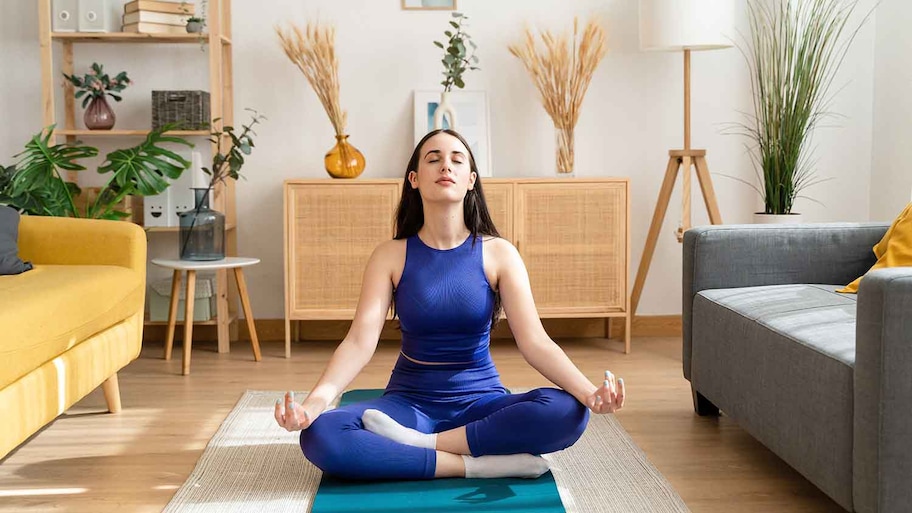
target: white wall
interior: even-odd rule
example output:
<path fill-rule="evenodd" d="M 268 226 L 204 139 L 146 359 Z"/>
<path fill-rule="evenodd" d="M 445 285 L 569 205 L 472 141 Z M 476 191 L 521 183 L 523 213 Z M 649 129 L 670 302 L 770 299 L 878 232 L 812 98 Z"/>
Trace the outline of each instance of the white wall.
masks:
<path fill-rule="evenodd" d="M 909 65 L 909 59 L 912 54 L 912 35 L 908 30 L 908 20 L 912 19 L 912 3 L 901 0 L 883 0 L 877 10 L 876 30 L 873 111 L 874 115 L 873 138 L 873 151 L 870 195 L 871 219 L 888 221 L 894 218 L 910 200 L 912 192 L 912 167 L 908 162 L 908 150 L 912 135 L 912 98 L 909 93 L 912 82 L 912 69 Z"/>
<path fill-rule="evenodd" d="M 243 172 L 248 179 L 238 184 L 239 252 L 264 260 L 247 274 L 256 318 L 283 317 L 282 181 L 288 178 L 322 178 L 322 155 L 335 143 L 331 126 L 310 86 L 281 50 L 272 26 L 290 20 L 301 23 L 314 19 L 336 22 L 342 105 L 348 112 L 350 140 L 367 156 L 364 178 L 400 177 L 412 148 L 412 90 L 437 89 L 440 75 L 439 52 L 431 41 L 442 38 L 450 13 L 401 11 L 399 0 L 233 0 L 236 125 L 245 120 L 242 108 L 253 107 L 270 118 L 258 131 L 257 146 Z M 459 0 L 460 11 L 469 16 L 482 70 L 466 75 L 467 89 L 482 89 L 488 92 L 493 162 L 496 177 L 552 176 L 554 167 L 554 130 L 523 67 L 507 50 L 507 44 L 520 39 L 524 23 L 558 30 L 570 26 L 574 15 L 601 14 L 608 34 L 609 52 L 593 78 L 576 132 L 576 176 L 629 176 L 632 189 L 631 284 L 637 268 L 669 151 L 683 145 L 682 56 L 678 53 L 643 53 L 638 50 L 637 5 L 634 0 Z M 806 193 L 824 205 L 801 199 L 796 205 L 808 221 L 868 220 L 871 177 L 872 92 L 874 81 L 874 24 L 869 22 L 861 31 L 836 81 L 843 86 L 832 106 L 844 116 L 835 128 L 822 129 L 815 140 L 820 175 L 831 179 Z M 693 147 L 707 148 L 710 172 L 755 180 L 740 137 L 722 134 L 726 124 L 741 120 L 739 112 L 750 109 L 747 66 L 735 48 L 694 54 L 692 63 Z M 0 162 L 7 162 L 41 126 L 36 9 L 34 0 L 4 0 L 7 12 L 0 22 L 0 109 L 6 122 L 0 125 Z M 119 126 L 138 126 L 148 121 L 150 88 L 202 88 L 206 86 L 205 58 L 195 46 L 79 46 L 76 50 L 77 71 L 98 59 L 113 71 L 127 69 L 136 83 L 116 107 Z M 678 186 L 662 232 L 638 314 L 680 314 L 681 247 L 674 238 L 681 204 Z M 727 177 L 713 176 L 724 222 L 746 222 L 761 203 L 754 190 Z M 153 234 L 150 253 L 172 255 L 177 251 L 163 240 L 174 234 Z M 694 180 L 694 224 L 708 223 Z M 744 1 L 737 2 L 738 28 L 746 33 Z M 92 139 L 88 142 L 112 148 L 125 142 Z"/>

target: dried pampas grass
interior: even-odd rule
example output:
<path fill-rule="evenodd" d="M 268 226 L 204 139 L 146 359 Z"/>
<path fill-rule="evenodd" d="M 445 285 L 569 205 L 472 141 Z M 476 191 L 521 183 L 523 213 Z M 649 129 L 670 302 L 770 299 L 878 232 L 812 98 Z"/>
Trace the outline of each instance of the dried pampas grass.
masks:
<path fill-rule="evenodd" d="M 344 135 L 347 113 L 340 108 L 339 92 L 338 61 L 334 47 L 335 27 L 308 23 L 305 31 L 289 22 L 290 28 L 284 31 L 276 25 L 275 30 L 288 57 L 303 73 L 319 98 L 333 126 L 337 136 Z"/>
<path fill-rule="evenodd" d="M 508 50 L 523 63 L 539 92 L 544 107 L 556 127 L 558 149 L 557 162 L 558 172 L 570 174 L 573 170 L 573 131 L 579 116 L 582 102 L 596 68 L 607 52 L 604 30 L 595 18 L 589 20 L 582 32 L 578 31 L 578 20 L 574 19 L 572 39 L 565 33 L 555 36 L 549 30 L 540 34 L 544 49 L 538 46 L 532 30 L 526 29 L 524 43 L 509 45 Z"/>

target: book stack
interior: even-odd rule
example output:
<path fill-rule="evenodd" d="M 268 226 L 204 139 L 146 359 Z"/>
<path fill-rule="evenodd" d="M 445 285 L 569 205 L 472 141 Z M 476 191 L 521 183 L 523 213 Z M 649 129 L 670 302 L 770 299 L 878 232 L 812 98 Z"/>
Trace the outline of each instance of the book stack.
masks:
<path fill-rule="evenodd" d="M 187 19 L 195 15 L 195 4 L 191 1 L 184 2 L 157 0 L 134 0 L 125 4 L 123 19 L 123 32 L 163 34 L 186 34 Z"/>

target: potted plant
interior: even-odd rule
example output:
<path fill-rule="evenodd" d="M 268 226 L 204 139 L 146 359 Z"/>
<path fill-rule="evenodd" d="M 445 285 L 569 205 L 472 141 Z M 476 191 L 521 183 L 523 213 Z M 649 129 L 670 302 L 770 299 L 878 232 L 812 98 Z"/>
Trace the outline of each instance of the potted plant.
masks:
<path fill-rule="evenodd" d="M 210 142 L 216 145 L 211 167 L 202 167 L 202 171 L 209 177 L 207 186 L 194 188 L 195 198 L 194 209 L 178 213 L 180 229 L 179 234 L 179 259 L 200 261 L 225 259 L 225 215 L 210 207 L 210 196 L 217 183 L 224 184 L 227 179 L 236 179 L 241 178 L 240 171 L 245 162 L 245 156 L 250 155 L 254 144 L 252 127 L 266 118 L 251 109 L 245 109 L 251 111 L 251 121 L 237 134 L 233 126 L 212 129 Z M 213 124 L 217 126 L 220 119 L 214 119 Z M 227 142 L 228 146 L 226 151 L 222 146 Z"/>
<path fill-rule="evenodd" d="M 135 195 L 144 196 L 161 194 L 168 186 L 168 179 L 177 179 L 190 163 L 161 144 L 166 143 L 192 145 L 181 138 L 164 136 L 162 132 L 175 129 L 175 125 L 168 125 L 149 133 L 145 140 L 137 146 L 110 152 L 97 170 L 101 174 L 108 174 L 109 178 L 94 197 L 81 208 L 76 205 L 82 191 L 76 184 L 65 179 L 64 173 L 85 170 L 78 160 L 97 156 L 98 149 L 77 144 L 52 144 L 54 125 L 31 138 L 23 151 L 15 156 L 18 160 L 15 166 L 0 167 L 0 204 L 6 204 L 31 215 L 36 215 L 106 219 L 122 219 L 130 215 L 118 209 L 125 198 Z"/>
<path fill-rule="evenodd" d="M 793 212 L 794 203 L 804 189 L 821 182 L 811 165 L 809 142 L 812 132 L 828 114 L 826 108 L 831 99 L 830 90 L 835 75 L 860 26 L 846 34 L 848 20 L 857 4 L 856 0 L 775 0 L 771 3 L 760 0 L 748 0 L 748 8 L 751 31 L 750 39 L 738 45 L 750 68 L 754 112 L 748 115 L 748 121 L 738 124 L 738 130 L 752 142 L 751 154 L 760 183 L 759 188 L 749 183 L 762 197 L 765 211 L 755 213 L 755 223 L 800 222 L 800 214 Z"/>
<path fill-rule="evenodd" d="M 441 83 L 444 87 L 439 104 L 434 113 L 434 129 L 444 128 L 444 116 L 449 117 L 449 128 L 456 129 L 457 121 L 455 109 L 450 101 L 449 93 L 454 85 L 461 89 L 465 87 L 463 75 L 467 70 L 478 70 L 479 58 L 474 54 L 477 49 L 477 45 L 465 31 L 467 17 L 457 11 L 451 14 L 457 21 L 449 21 L 449 25 L 456 31 L 447 30 L 443 33 L 448 39 L 446 45 L 438 41 L 433 42 L 435 46 L 446 51 L 441 61 L 444 66 L 443 74 L 445 78 Z M 469 53 L 466 45 L 471 46 L 471 56 Z"/>
<path fill-rule="evenodd" d="M 87 109 L 84 114 L 84 121 L 87 128 L 93 130 L 110 130 L 114 126 L 116 119 L 115 114 L 108 104 L 105 97 L 109 96 L 119 103 L 122 99 L 119 93 L 132 84 L 125 71 L 119 73 L 113 78 L 104 72 L 103 66 L 97 63 L 93 63 L 88 73 L 82 78 L 72 75 L 62 74 L 77 90 L 74 97 L 83 99 L 82 106 Z"/>
<path fill-rule="evenodd" d="M 186 30 L 189 33 L 201 33 L 205 26 L 205 20 L 202 18 L 193 16 L 187 19 Z"/>
<path fill-rule="evenodd" d="M 332 178 L 355 179 L 364 171 L 366 163 L 363 154 L 348 141 L 349 134 L 345 133 L 348 113 L 342 109 L 340 99 L 339 63 L 335 47 L 335 27 L 319 23 L 308 24 L 304 30 L 292 23 L 286 31 L 276 26 L 275 31 L 288 58 L 300 69 L 318 97 L 334 129 L 337 142 L 324 156 L 324 165 L 327 172 Z"/>
<path fill-rule="evenodd" d="M 580 33 L 578 20 L 574 19 L 572 35 L 568 36 L 566 32 L 556 36 L 549 31 L 541 33 L 542 47 L 538 45 L 532 31 L 526 28 L 524 42 L 508 45 L 509 52 L 521 61 L 537 88 L 544 108 L 553 121 L 556 133 L 556 167 L 558 176 L 572 177 L 574 169 L 574 129 L 581 111 L 581 105 L 594 73 L 602 59 L 607 53 L 604 31 L 596 18 L 591 18 Z"/>

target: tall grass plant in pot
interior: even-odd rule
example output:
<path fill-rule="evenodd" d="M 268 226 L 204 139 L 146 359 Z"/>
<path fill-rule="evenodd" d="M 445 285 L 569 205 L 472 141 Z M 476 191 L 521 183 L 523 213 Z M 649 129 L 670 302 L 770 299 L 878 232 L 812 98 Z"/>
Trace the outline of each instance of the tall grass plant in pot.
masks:
<path fill-rule="evenodd" d="M 849 21 L 857 6 L 857 0 L 747 0 L 750 32 L 738 45 L 750 68 L 753 111 L 744 122 L 736 125 L 736 131 L 750 139 L 751 155 L 758 178 L 759 186 L 743 181 L 755 189 L 763 199 L 764 211 L 755 214 L 755 222 L 800 222 L 800 214 L 793 212 L 795 202 L 805 189 L 828 179 L 820 177 L 813 166 L 810 142 L 814 131 L 822 120 L 835 114 L 828 110 L 833 94 L 834 78 L 864 20 L 853 29 L 849 29 Z"/>

